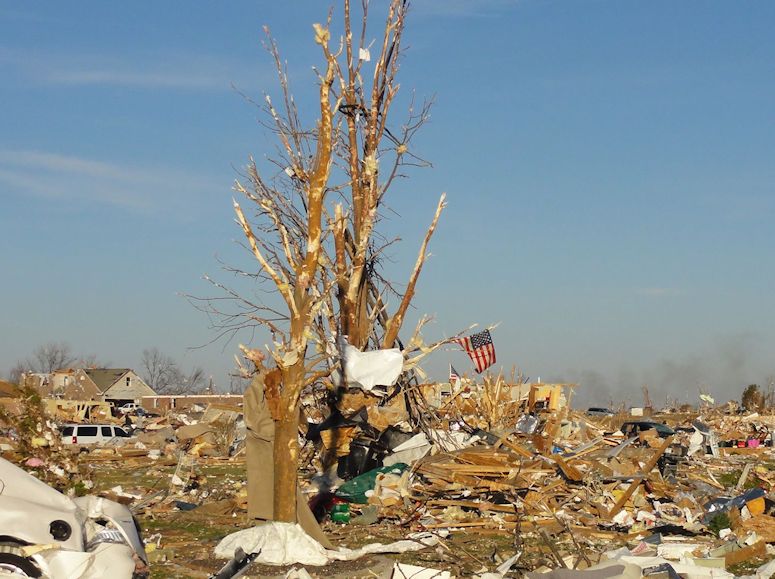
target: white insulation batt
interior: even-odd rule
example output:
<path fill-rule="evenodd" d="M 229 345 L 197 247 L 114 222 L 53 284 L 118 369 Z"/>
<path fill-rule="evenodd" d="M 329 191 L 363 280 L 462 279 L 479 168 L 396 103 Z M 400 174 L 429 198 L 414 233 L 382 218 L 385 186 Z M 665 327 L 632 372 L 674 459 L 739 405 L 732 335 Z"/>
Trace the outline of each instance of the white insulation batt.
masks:
<path fill-rule="evenodd" d="M 304 532 L 298 524 L 275 522 L 269 522 L 231 534 L 222 539 L 215 549 L 215 557 L 225 559 L 231 559 L 239 546 L 247 553 L 260 553 L 254 561 L 259 564 L 282 566 L 296 564 L 323 566 L 333 561 L 354 560 L 368 554 L 385 553 L 400 553 L 419 550 L 436 545 L 439 540 L 428 533 L 414 534 L 407 539 L 385 545 L 379 543 L 371 544 L 355 550 L 344 548 L 333 550 L 326 549 Z"/>

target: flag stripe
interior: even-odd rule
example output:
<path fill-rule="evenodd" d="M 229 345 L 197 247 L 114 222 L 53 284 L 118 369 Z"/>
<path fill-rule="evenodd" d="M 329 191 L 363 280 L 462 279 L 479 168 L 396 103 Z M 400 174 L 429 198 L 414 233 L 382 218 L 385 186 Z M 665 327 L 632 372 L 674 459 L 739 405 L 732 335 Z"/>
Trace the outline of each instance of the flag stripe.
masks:
<path fill-rule="evenodd" d="M 469 356 L 476 367 L 477 372 L 480 373 L 490 366 L 494 364 L 496 360 L 495 351 L 491 336 L 488 330 L 467 337 L 454 339 L 453 341 L 461 346 Z"/>

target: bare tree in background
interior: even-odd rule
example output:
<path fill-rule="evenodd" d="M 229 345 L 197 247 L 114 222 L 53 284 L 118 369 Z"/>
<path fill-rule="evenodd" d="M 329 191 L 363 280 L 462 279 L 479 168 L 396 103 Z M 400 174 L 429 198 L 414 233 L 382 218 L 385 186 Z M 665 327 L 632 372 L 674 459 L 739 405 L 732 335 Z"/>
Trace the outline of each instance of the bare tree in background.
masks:
<path fill-rule="evenodd" d="M 142 353 L 141 364 L 141 368 L 142 376 L 146 383 L 152 387 L 158 393 L 162 393 L 165 388 L 170 384 L 173 378 L 173 374 L 176 369 L 176 362 L 170 356 L 163 354 L 156 346 L 148 349 L 144 349 Z"/>
<path fill-rule="evenodd" d="M 110 368 L 113 364 L 109 361 L 100 359 L 97 355 L 93 354 L 88 355 L 79 357 L 75 364 L 76 367 L 87 368 Z"/>
<path fill-rule="evenodd" d="M 9 381 L 15 384 L 20 384 L 22 375 L 23 374 L 31 371 L 27 366 L 24 361 L 17 361 L 15 365 L 10 369 L 7 375 Z"/>
<path fill-rule="evenodd" d="M 233 273 L 260 283 L 268 282 L 280 299 L 279 305 L 268 304 L 210 279 L 225 294 L 217 298 L 192 298 L 195 304 L 210 315 L 222 335 L 257 327 L 268 328 L 273 340 L 271 356 L 283 379 L 266 390 L 267 403 L 275 426 L 274 453 L 274 517 L 280 521 L 296 521 L 296 481 L 298 466 L 298 418 L 301 391 L 332 372 L 331 337 L 344 336 L 358 349 L 394 347 L 427 255 L 427 247 L 444 206 L 444 195 L 440 199 L 403 293 L 379 275 L 379 258 L 393 241 L 376 234 L 387 191 L 406 167 L 428 165 L 410 149 L 410 140 L 428 117 L 428 102 L 415 111 L 413 103 L 403 125 L 389 124 L 389 114 L 399 87 L 396 79 L 408 0 L 390 0 L 385 10 L 386 19 L 372 56 L 367 33 L 369 1 L 361 1 L 356 21 L 360 32 L 354 40 L 350 0 L 343 0 L 344 36 L 337 41 L 330 38 L 331 14 L 325 25 L 314 24 L 314 40 L 320 47 L 325 65 L 318 73 L 317 121 L 312 128 L 304 127 L 288 84 L 285 66 L 274 41 L 269 37 L 268 47 L 277 68 L 282 97 L 277 106 L 268 95 L 265 99 L 266 125 L 279 141 L 279 157 L 270 160 L 278 170 L 263 173 L 251 159 L 245 178 L 236 182 L 235 189 L 247 201 L 246 210 L 235 200 L 235 212 L 257 266 L 254 272 L 229 267 Z M 423 319 L 404 352 L 421 351 L 423 356 L 433 347 L 424 346 L 418 335 Z M 398 305 L 392 315 L 386 309 L 387 295 L 398 296 Z M 247 356 L 260 366 L 262 355 Z M 228 302 L 236 308 L 227 312 Z"/>
<path fill-rule="evenodd" d="M 51 372 L 71 366 L 77 360 L 77 356 L 73 355 L 71 348 L 67 342 L 52 342 L 38 347 L 33 351 L 32 358 L 32 366 L 35 372 Z"/>
<path fill-rule="evenodd" d="M 173 395 L 198 393 L 204 390 L 206 380 L 204 370 L 197 366 L 188 374 L 184 373 L 173 358 L 163 353 L 156 347 L 142 350 L 141 371 L 143 379 L 159 394 L 169 394 Z"/>
<path fill-rule="evenodd" d="M 77 357 L 73 354 L 70 345 L 63 341 L 58 342 L 52 342 L 36 347 L 33 351 L 31 356 L 17 362 L 10 371 L 9 378 L 13 383 L 19 383 L 21 378 L 22 373 L 50 373 L 54 371 L 69 367 L 77 361 Z"/>
<path fill-rule="evenodd" d="M 187 374 L 183 375 L 183 384 L 185 384 L 189 393 L 199 393 L 204 391 L 209 385 L 203 368 L 196 366 Z"/>
<path fill-rule="evenodd" d="M 228 377 L 229 379 L 229 394 L 243 394 L 249 385 L 250 383 L 250 378 L 246 375 L 244 375 L 235 370 L 229 373 Z"/>

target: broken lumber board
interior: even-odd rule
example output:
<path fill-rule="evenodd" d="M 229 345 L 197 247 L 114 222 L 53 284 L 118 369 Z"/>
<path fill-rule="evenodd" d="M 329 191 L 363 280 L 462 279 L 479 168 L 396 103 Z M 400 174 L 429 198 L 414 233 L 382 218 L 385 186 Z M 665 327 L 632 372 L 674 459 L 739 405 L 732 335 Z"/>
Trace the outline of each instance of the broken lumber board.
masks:
<path fill-rule="evenodd" d="M 500 504 L 483 501 L 479 502 L 475 501 L 470 501 L 446 499 L 435 499 L 427 501 L 426 506 L 432 507 L 433 506 L 457 506 L 476 509 L 483 511 L 492 511 L 514 514 L 514 504 Z"/>
<path fill-rule="evenodd" d="M 728 567 L 758 557 L 763 557 L 766 553 L 766 543 L 761 540 L 754 544 L 725 554 L 724 558 L 726 567 Z"/>
<path fill-rule="evenodd" d="M 625 533 L 614 531 L 609 531 L 592 528 L 590 528 L 574 525 L 569 525 L 574 534 L 605 540 L 619 540 L 628 535 Z"/>
<path fill-rule="evenodd" d="M 674 437 L 670 436 L 665 439 L 663 444 L 659 447 L 644 467 L 640 474 L 638 474 L 624 493 L 609 512 L 607 517 L 610 521 L 621 510 L 632 495 L 651 471 L 672 442 Z"/>
<path fill-rule="evenodd" d="M 687 473 L 687 478 L 691 480 L 695 480 L 709 485 L 720 490 L 726 490 L 726 488 L 718 482 L 707 477 L 705 477 L 695 473 Z"/>
<path fill-rule="evenodd" d="M 721 456 L 730 455 L 754 455 L 763 454 L 767 449 L 767 447 L 746 447 L 742 448 L 732 447 L 721 447 L 719 449 Z"/>
<path fill-rule="evenodd" d="M 574 450 L 569 451 L 564 457 L 568 462 L 584 456 L 593 452 L 596 452 L 600 449 L 598 448 L 603 442 L 602 436 L 595 439 L 578 447 Z"/>
<path fill-rule="evenodd" d="M 454 463 L 442 463 L 434 465 L 437 468 L 446 469 L 457 474 L 467 474 L 484 476 L 493 474 L 500 475 L 507 475 L 513 471 L 522 473 L 547 472 L 547 469 L 520 469 L 517 467 L 506 465 L 473 465 Z M 422 472 L 420 468 L 418 471 Z"/>
<path fill-rule="evenodd" d="M 508 436 L 511 434 L 507 434 L 502 436 L 494 446 L 494 448 L 498 448 L 502 445 L 507 447 L 515 453 L 524 458 L 534 458 L 534 454 L 530 451 L 508 440 Z"/>
<path fill-rule="evenodd" d="M 458 528 L 484 527 L 497 528 L 514 528 L 516 524 L 514 523 L 507 524 L 499 523 L 493 520 L 485 520 L 483 521 L 451 521 L 439 523 L 434 523 L 423 525 L 423 529 L 435 529 Z"/>
<path fill-rule="evenodd" d="M 603 478 L 609 478 L 613 476 L 613 469 L 606 464 L 594 459 L 586 459 L 585 463 L 586 462 L 593 471 L 600 473 Z"/>
<path fill-rule="evenodd" d="M 746 463 L 744 468 L 734 489 L 739 492 L 743 489 L 751 470 L 753 466 L 753 462 Z"/>
<path fill-rule="evenodd" d="M 502 522 L 491 519 L 484 520 L 459 522 L 451 521 L 423 525 L 422 527 L 426 529 L 467 528 L 478 529 L 487 528 L 492 529 L 509 530 L 513 531 L 517 527 L 517 522 L 510 521 Z M 534 531 L 539 529 L 560 530 L 562 527 L 553 519 L 547 519 L 540 521 L 521 521 L 520 526 L 521 530 L 525 532 Z"/>
<path fill-rule="evenodd" d="M 757 515 L 752 518 L 742 522 L 740 528 L 749 533 L 754 532 L 763 541 L 767 543 L 775 543 L 775 518 L 767 515 Z"/>
<path fill-rule="evenodd" d="M 581 482 L 584 477 L 583 473 L 573 466 L 569 464 L 559 455 L 550 455 L 549 458 L 556 463 L 563 475 L 569 480 L 575 482 Z"/>
<path fill-rule="evenodd" d="M 491 520 L 484 521 L 448 522 L 434 523 L 422 526 L 426 529 L 443 529 L 452 528 L 471 529 L 477 532 L 488 530 L 496 530 L 501 532 L 512 531 L 518 526 L 516 522 L 499 522 Z M 589 528 L 571 524 L 568 528 L 575 534 L 603 540 L 619 540 L 628 537 L 627 533 Z M 560 531 L 563 527 L 554 519 L 523 521 L 518 524 L 522 532 L 533 532 L 541 529 Z"/>

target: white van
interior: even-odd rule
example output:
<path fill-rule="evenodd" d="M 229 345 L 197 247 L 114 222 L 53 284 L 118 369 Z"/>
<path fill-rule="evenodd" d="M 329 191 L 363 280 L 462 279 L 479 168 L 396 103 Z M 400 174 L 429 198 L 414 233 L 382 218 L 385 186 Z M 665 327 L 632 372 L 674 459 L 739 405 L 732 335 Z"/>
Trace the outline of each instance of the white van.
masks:
<path fill-rule="evenodd" d="M 115 443 L 120 439 L 129 438 L 130 434 L 126 432 L 123 428 L 113 425 L 75 424 L 70 424 L 61 426 L 62 440 L 63 444 L 82 445 Z"/>

